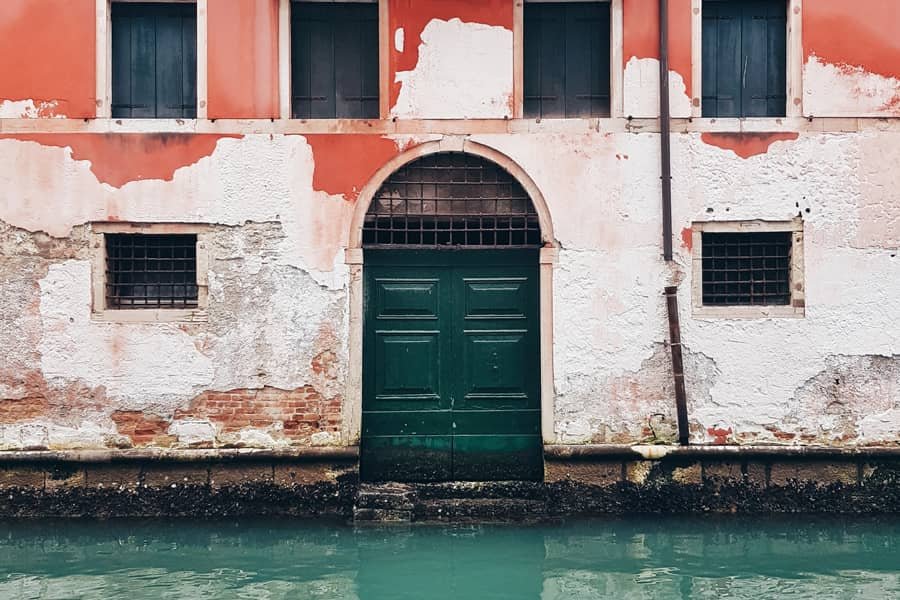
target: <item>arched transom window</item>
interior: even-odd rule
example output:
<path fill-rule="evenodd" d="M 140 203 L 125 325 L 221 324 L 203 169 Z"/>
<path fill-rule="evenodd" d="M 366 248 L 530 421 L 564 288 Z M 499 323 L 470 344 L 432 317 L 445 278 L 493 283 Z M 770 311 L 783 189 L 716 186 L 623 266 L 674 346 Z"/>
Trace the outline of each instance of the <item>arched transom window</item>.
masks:
<path fill-rule="evenodd" d="M 428 155 L 408 163 L 394 173 L 385 181 L 372 200 L 364 221 L 363 247 L 410 247 L 431 248 L 454 247 L 540 247 L 542 242 L 538 216 L 530 198 L 519 182 L 503 168 L 477 155 L 454 152 L 446 152 Z"/>

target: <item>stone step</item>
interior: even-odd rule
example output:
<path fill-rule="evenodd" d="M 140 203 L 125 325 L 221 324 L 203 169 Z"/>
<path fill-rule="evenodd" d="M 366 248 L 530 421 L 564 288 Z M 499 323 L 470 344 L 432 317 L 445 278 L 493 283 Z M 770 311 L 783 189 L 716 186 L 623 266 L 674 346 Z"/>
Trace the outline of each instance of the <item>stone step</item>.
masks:
<path fill-rule="evenodd" d="M 426 500 L 417 503 L 413 516 L 415 520 L 445 520 L 468 519 L 513 520 L 519 519 L 542 518 L 547 516 L 547 503 L 541 500 L 530 500 L 503 498 L 465 498 L 461 499 Z"/>
<path fill-rule="evenodd" d="M 407 523 L 412 521 L 413 514 L 413 510 L 384 509 L 380 508 L 364 508 L 354 507 L 354 522 L 388 522 Z"/>
<path fill-rule="evenodd" d="M 533 500 L 544 501 L 547 496 L 546 488 L 542 483 L 521 481 L 499 481 L 495 482 L 454 482 L 417 484 L 415 489 L 418 498 L 422 500 L 439 499 L 500 499 Z"/>

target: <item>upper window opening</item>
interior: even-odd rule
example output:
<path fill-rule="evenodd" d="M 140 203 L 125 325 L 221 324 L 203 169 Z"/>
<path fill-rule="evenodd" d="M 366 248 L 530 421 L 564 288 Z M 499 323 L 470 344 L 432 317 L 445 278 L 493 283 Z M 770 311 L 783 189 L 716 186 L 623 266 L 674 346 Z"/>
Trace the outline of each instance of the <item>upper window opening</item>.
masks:
<path fill-rule="evenodd" d="M 197 28 L 196 3 L 122 3 L 116 2 L 112 6 L 112 118 L 196 118 L 197 110 Z"/>
<path fill-rule="evenodd" d="M 363 246 L 448 247 L 541 247 L 542 240 L 538 216 L 528 194 L 513 176 L 497 165 L 476 155 L 460 153 L 437 153 L 420 158 L 402 167 L 386 180 L 374 197 L 365 218 L 363 233 Z"/>
<path fill-rule="evenodd" d="M 291 16 L 292 112 L 293 118 L 379 118 L 378 5 L 373 3 L 345 3 L 293 2 Z"/>
<path fill-rule="evenodd" d="M 786 25 L 787 9 L 785 0 L 704 0 L 702 10 L 702 113 L 704 117 L 777 117 L 786 115 Z"/>
<path fill-rule="evenodd" d="M 702 232 L 702 303 L 709 306 L 756 305 L 791 305 L 791 272 L 792 232 L 788 231 L 770 232 Z"/>
<path fill-rule="evenodd" d="M 524 7 L 524 115 L 529 118 L 609 117 L 610 111 L 610 4 L 606 2 L 564 2 L 528 3 Z"/>
<path fill-rule="evenodd" d="M 106 307 L 112 309 L 159 309 L 164 308 L 189 309 L 198 307 L 197 262 L 197 234 L 105 234 L 106 254 Z"/>

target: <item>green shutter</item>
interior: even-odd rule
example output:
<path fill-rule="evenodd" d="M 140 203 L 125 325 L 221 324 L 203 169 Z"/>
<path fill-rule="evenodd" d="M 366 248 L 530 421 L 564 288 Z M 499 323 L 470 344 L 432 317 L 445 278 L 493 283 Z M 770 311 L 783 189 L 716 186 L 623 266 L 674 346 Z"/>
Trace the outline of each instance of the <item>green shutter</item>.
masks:
<path fill-rule="evenodd" d="M 785 116 L 786 107 L 786 5 L 784 0 L 705 0 L 703 7 L 702 44 L 702 75 L 703 99 L 702 109 L 704 117 L 766 117 Z"/>
<path fill-rule="evenodd" d="M 373 4 L 295 3 L 292 7 L 292 112 L 294 118 L 375 118 L 379 117 L 378 22 L 377 6 Z"/>
<path fill-rule="evenodd" d="M 112 8 L 112 116 L 116 118 L 196 118 L 196 5 L 184 3 L 171 4 L 149 3 L 113 3 Z"/>
<path fill-rule="evenodd" d="M 576 3 L 526 3 L 524 17 L 524 114 L 529 118 L 578 117 L 602 117 L 610 115 L 610 24 L 609 3 L 590 2 Z"/>

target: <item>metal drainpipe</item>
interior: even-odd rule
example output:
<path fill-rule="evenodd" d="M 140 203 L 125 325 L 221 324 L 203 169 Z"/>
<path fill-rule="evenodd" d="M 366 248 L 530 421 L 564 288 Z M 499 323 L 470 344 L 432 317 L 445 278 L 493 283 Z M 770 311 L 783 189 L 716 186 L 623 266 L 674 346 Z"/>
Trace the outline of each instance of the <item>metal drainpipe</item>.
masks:
<path fill-rule="evenodd" d="M 669 262 L 673 260 L 672 210 L 671 183 L 671 146 L 670 127 L 671 123 L 668 74 L 669 68 L 668 37 L 668 0 L 659 0 L 659 61 L 661 173 L 663 240 L 663 253 L 665 261 Z M 669 326 L 670 348 L 673 371 L 679 445 L 689 445 L 689 434 L 681 341 L 676 286 L 667 286 L 665 290 Z"/>
<path fill-rule="evenodd" d="M 663 253 L 665 261 L 669 262 L 673 260 L 672 209 L 671 194 L 671 170 L 670 109 L 668 71 L 669 67 L 668 39 L 669 35 L 668 24 L 668 0 L 659 0 L 659 50 L 660 58 L 659 62 L 660 114 L 661 169 L 663 238 Z"/>
<path fill-rule="evenodd" d="M 677 298 L 677 286 L 667 286 L 665 290 L 669 328 L 670 346 L 674 384 L 679 444 L 688 446 L 689 438 L 688 421 L 681 340 Z"/>

